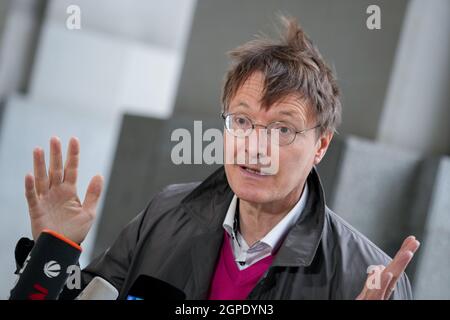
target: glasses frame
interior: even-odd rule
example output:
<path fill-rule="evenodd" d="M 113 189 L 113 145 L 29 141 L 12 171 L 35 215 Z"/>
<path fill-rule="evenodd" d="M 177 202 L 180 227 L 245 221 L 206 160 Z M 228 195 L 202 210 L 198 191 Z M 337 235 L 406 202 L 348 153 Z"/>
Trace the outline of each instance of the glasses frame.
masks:
<path fill-rule="evenodd" d="M 267 130 L 270 126 L 276 123 L 280 123 L 284 124 L 284 122 L 278 121 L 276 121 L 272 122 L 265 126 L 266 125 L 259 124 L 255 122 L 249 117 L 243 114 L 242 115 L 242 116 L 248 119 L 252 126 L 252 127 L 248 134 L 243 137 L 245 137 L 249 136 L 253 131 L 256 127 L 261 127 Z M 320 127 L 322 125 L 318 124 L 316 126 L 302 130 L 298 131 L 294 131 L 295 134 L 293 138 L 289 143 L 285 144 L 279 144 L 279 146 L 284 146 L 292 144 L 295 141 L 297 134 L 302 134 L 306 133 L 306 132 Z M 226 121 L 227 117 L 235 115 L 239 115 L 241 113 L 231 113 L 221 112 L 221 116 L 224 122 L 224 126 L 228 132 L 230 132 L 233 136 L 240 137 L 232 133 L 231 129 L 229 129 L 226 124 L 228 122 Z"/>

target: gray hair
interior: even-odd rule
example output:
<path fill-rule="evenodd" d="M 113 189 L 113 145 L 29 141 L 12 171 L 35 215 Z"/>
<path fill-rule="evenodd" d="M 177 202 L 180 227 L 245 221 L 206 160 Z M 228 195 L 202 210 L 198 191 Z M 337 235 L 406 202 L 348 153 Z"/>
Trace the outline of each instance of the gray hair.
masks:
<path fill-rule="evenodd" d="M 262 99 L 262 106 L 267 109 L 276 102 L 290 94 L 296 94 L 312 106 L 319 125 L 319 133 L 330 132 L 335 132 L 341 121 L 341 115 L 342 109 L 340 99 L 340 91 L 337 85 L 337 80 L 331 69 L 327 64 L 320 53 L 295 19 L 282 16 L 281 20 L 284 30 L 281 35 L 281 39 L 277 41 L 261 36 L 238 47 L 228 53 L 232 61 L 232 65 L 226 74 L 222 97 L 224 112 L 228 109 L 231 100 L 238 90 L 253 73 L 260 70 L 264 75 L 264 91 Z"/>

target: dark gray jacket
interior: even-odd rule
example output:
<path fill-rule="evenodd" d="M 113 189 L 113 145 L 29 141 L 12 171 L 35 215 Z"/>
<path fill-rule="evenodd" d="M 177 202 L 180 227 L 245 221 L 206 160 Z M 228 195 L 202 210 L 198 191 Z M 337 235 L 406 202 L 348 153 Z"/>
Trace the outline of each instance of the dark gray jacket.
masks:
<path fill-rule="evenodd" d="M 83 285 L 87 283 L 95 276 L 101 276 L 113 284 L 120 292 L 119 298 L 125 298 L 131 286 L 140 274 L 145 274 L 161 279 L 184 291 L 188 299 L 206 299 L 209 287 L 222 242 L 224 230 L 222 224 L 233 194 L 229 186 L 222 167 L 200 184 L 196 183 L 171 185 L 155 196 L 141 213 L 126 226 L 112 246 L 88 266 L 83 272 Z M 367 277 L 366 269 L 370 265 L 387 265 L 391 259 L 381 250 L 326 206 L 323 189 L 317 172 L 313 169 L 306 180 L 310 191 L 305 210 L 295 225 L 287 234 L 270 268 L 249 295 L 247 299 L 355 299 L 362 289 Z M 394 299 L 412 299 L 410 284 L 405 274 L 403 274 L 392 297 Z M 73 296 L 74 292 L 64 292 L 62 296 L 67 298 Z"/>

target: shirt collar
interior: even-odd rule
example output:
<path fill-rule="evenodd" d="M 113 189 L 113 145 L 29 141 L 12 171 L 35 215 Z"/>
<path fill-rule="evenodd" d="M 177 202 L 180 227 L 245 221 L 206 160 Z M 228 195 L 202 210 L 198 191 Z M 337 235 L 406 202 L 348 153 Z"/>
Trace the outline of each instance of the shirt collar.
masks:
<path fill-rule="evenodd" d="M 223 239 L 223 223 L 228 208 L 233 197 L 233 193 L 228 182 L 224 168 L 222 165 L 202 182 L 192 184 L 193 189 L 187 195 L 183 195 L 180 206 L 187 214 L 192 215 L 203 232 L 192 250 L 193 258 L 203 259 L 206 251 L 216 255 Z M 298 220 L 288 233 L 282 244 L 278 250 L 272 266 L 295 267 L 307 267 L 311 265 L 318 251 L 323 235 L 328 231 L 325 222 L 329 210 L 325 203 L 325 196 L 323 186 L 316 167 L 313 167 L 307 178 L 308 188 L 308 197 L 305 208 Z M 206 271 L 201 268 L 202 273 Z"/>
<path fill-rule="evenodd" d="M 228 234 L 229 234 L 232 239 L 235 239 L 237 234 L 236 233 L 237 229 L 235 217 L 236 213 L 237 203 L 237 196 L 234 194 L 230 204 L 223 223 L 223 227 Z"/>
<path fill-rule="evenodd" d="M 284 237 L 290 229 L 299 219 L 306 205 L 308 197 L 308 185 L 306 182 L 300 198 L 296 204 L 283 218 L 279 223 L 254 245 L 262 242 L 268 245 L 273 250 L 278 248 Z M 238 233 L 239 231 L 237 227 L 236 216 L 237 202 L 238 198 L 234 193 L 223 223 L 223 227 L 233 240 L 234 241 L 238 241 Z"/>

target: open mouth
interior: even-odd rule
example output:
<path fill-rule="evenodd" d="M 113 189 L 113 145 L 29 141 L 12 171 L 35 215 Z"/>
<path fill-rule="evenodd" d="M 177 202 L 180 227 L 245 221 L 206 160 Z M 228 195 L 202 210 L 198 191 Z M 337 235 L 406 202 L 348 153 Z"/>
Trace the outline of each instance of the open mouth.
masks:
<path fill-rule="evenodd" d="M 271 175 L 270 173 L 266 172 L 265 172 L 264 168 L 256 167 L 252 167 L 243 165 L 239 165 L 239 166 L 241 169 L 242 170 L 253 175 L 260 176 L 266 176 Z"/>

